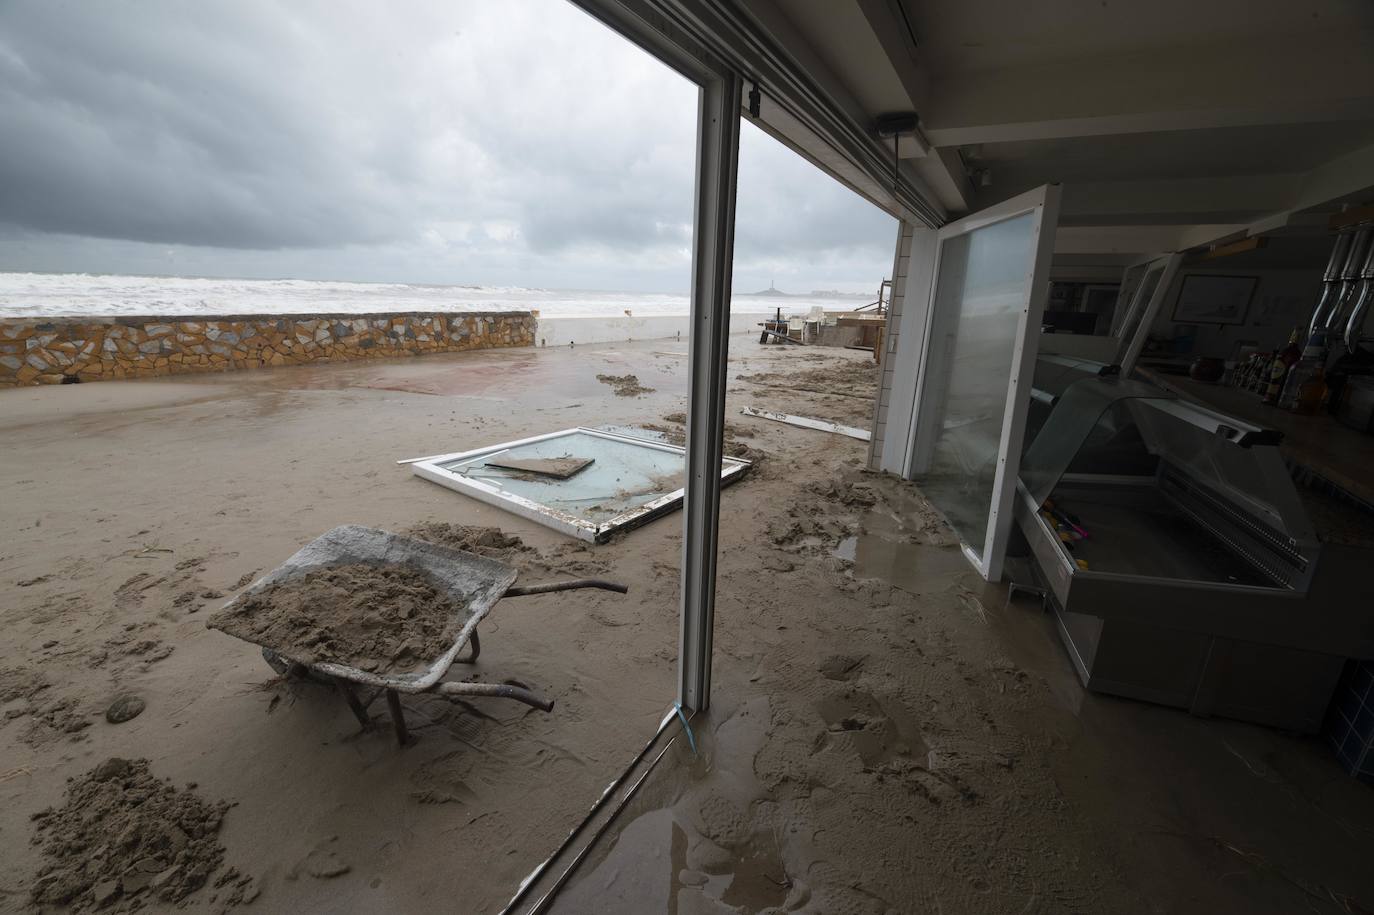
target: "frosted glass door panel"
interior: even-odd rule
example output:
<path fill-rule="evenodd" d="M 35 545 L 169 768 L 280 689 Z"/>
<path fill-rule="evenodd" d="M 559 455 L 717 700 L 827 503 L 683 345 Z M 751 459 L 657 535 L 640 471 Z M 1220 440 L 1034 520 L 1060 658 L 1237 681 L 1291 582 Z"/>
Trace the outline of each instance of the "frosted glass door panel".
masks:
<path fill-rule="evenodd" d="M 1133 305 L 1127 319 L 1122 328 L 1116 363 L 1121 364 L 1140 325 L 1165 269 L 1165 262 L 1161 260 L 1149 265 L 1146 275 L 1134 298 Z"/>
<path fill-rule="evenodd" d="M 932 443 L 924 471 L 916 477 L 924 494 L 939 508 L 967 546 L 981 554 L 987 541 L 1011 383 L 1021 345 L 1037 247 L 1039 212 L 1028 211 L 941 241 L 933 300 L 934 315 L 921 418 L 922 433 Z"/>

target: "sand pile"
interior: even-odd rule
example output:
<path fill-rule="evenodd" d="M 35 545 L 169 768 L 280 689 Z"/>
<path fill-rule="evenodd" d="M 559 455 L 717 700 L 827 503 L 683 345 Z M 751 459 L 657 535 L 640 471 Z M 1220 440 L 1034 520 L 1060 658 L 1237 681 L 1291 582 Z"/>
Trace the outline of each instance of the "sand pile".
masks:
<path fill-rule="evenodd" d="M 211 616 L 206 625 L 273 649 L 291 659 L 305 663 L 330 661 L 377 672 L 414 670 L 434 660 L 450 646 L 455 633 L 449 622 L 466 614 L 463 609 L 423 571 L 405 566 L 356 563 L 315 570 L 293 580 L 276 583 Z"/>
<path fill-rule="evenodd" d="M 803 415 L 866 428 L 872 420 L 873 402 L 878 390 L 878 375 L 874 362 L 864 360 L 844 362 L 801 371 L 787 370 L 740 375 L 737 380 L 761 386 L 762 390 L 751 392 L 752 396 L 767 398 L 754 404 L 763 408 Z"/>
<path fill-rule="evenodd" d="M 754 430 L 736 423 L 727 421 L 724 425 L 723 452 L 726 456 L 747 460 L 757 465 L 762 463 L 767 455 L 744 442 L 738 441 L 739 437 L 753 438 Z M 686 413 L 676 412 L 663 416 L 664 421 L 675 424 L 671 426 L 654 423 L 641 423 L 640 427 L 661 434 L 667 443 L 682 447 L 686 442 Z"/>
<path fill-rule="evenodd" d="M 615 394 L 622 397 L 637 396 L 653 392 L 655 389 L 643 386 L 637 376 L 633 374 L 618 376 L 606 374 L 598 374 L 596 377 L 598 381 L 611 387 Z"/>
<path fill-rule="evenodd" d="M 473 526 L 443 522 L 430 522 L 413 526 L 406 531 L 406 535 L 445 547 L 490 557 L 501 558 L 530 550 L 518 536 L 505 534 L 500 528 L 491 526 Z"/>
<path fill-rule="evenodd" d="M 877 381 L 877 371 L 876 364 L 868 360 L 856 361 L 847 361 L 799 371 L 790 366 L 785 370 L 737 376 L 742 381 L 772 386 L 778 386 L 788 390 L 862 397 L 870 400 L 876 391 Z"/>
<path fill-rule="evenodd" d="M 33 904 L 65 904 L 78 913 L 100 908 L 128 912 L 158 900 L 174 904 L 200 888 L 223 861 L 224 849 L 215 839 L 229 803 L 206 801 L 189 790 L 179 790 L 150 774 L 148 761 L 112 758 L 68 784 L 62 808 L 48 808 L 32 816 L 37 826 L 33 844 L 41 845 L 44 862 L 31 888 Z"/>

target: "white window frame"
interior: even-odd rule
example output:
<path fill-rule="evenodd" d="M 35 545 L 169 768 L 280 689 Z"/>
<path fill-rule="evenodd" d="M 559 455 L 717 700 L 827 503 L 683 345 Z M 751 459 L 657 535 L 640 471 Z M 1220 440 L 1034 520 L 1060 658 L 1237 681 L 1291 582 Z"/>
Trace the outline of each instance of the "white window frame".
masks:
<path fill-rule="evenodd" d="M 639 526 L 678 508 L 685 496 L 685 488 L 680 488 L 600 522 L 581 518 L 506 490 L 499 485 L 499 480 L 479 479 L 450 470 L 447 465 L 474 462 L 514 448 L 576 434 L 581 434 L 665 452 L 685 457 L 687 449 L 665 443 L 583 427 L 573 428 L 462 452 L 425 457 L 410 463 L 412 472 L 418 476 L 584 541 L 604 544 L 614 532 Z M 748 470 L 751 462 L 723 456 L 720 475 L 721 485 L 728 485 Z"/>

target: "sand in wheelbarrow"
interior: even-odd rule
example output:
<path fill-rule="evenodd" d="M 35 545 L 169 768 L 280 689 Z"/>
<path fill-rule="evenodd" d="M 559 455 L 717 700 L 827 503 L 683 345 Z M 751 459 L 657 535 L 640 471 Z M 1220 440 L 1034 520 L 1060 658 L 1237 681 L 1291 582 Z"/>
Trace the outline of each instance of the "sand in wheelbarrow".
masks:
<path fill-rule="evenodd" d="M 334 662 L 378 673 L 402 673 L 419 669 L 441 656 L 451 645 L 466 609 L 422 571 L 408 566 L 355 563 L 313 570 L 296 579 L 275 583 L 214 614 L 206 624 L 223 632 L 274 649 L 284 656 L 303 663 Z"/>

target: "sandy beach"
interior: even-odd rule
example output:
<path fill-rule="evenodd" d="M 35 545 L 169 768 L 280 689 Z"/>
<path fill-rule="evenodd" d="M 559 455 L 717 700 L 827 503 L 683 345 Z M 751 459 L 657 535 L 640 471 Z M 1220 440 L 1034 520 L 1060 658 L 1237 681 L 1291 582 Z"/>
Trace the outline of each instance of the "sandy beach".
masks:
<path fill-rule="evenodd" d="M 678 435 L 686 392 L 685 344 L 659 341 L 611 346 L 506 350 L 0 392 L 4 535 L 0 563 L 0 910 L 26 911 L 43 858 L 30 817 L 63 804 L 67 783 L 114 757 L 148 760 L 151 773 L 227 809 L 218 833 L 224 863 L 182 903 L 192 911 L 393 912 L 431 910 L 495 914 L 651 736 L 675 698 L 682 515 L 675 513 L 599 546 L 581 543 L 413 476 L 397 459 L 462 450 L 579 425 L 639 426 Z M 983 583 L 962 557 L 952 534 L 912 485 L 864 470 L 866 443 L 738 414 L 747 405 L 865 426 L 871 412 L 873 362 L 866 352 L 759 346 L 751 335 L 732 338 L 728 440 L 757 466 L 723 493 L 713 709 L 693 722 L 696 749 L 679 739 L 557 900 L 553 912 L 1231 912 L 1362 911 L 1374 907 L 1374 794 L 1344 775 L 1317 740 L 1083 692 L 1041 608 Z M 453 675 L 522 683 L 557 700 L 550 715 L 503 700 L 404 699 L 417 742 L 397 748 L 381 701 L 366 732 L 328 689 L 278 678 L 253 646 L 205 627 L 207 615 L 311 539 L 348 522 L 465 545 L 518 567 L 520 584 L 587 575 L 625 582 L 629 595 L 587 590 L 502 601 L 483 625 L 479 663 Z M 147 704 L 136 718 L 112 725 L 106 708 L 130 694 Z M 596 376 L 636 376 L 638 392 L 622 397 Z M 474 539 L 457 526 L 498 528 L 511 538 Z"/>

